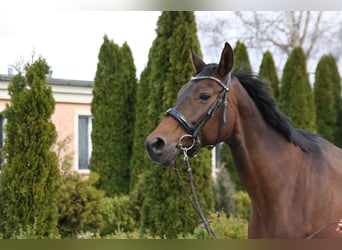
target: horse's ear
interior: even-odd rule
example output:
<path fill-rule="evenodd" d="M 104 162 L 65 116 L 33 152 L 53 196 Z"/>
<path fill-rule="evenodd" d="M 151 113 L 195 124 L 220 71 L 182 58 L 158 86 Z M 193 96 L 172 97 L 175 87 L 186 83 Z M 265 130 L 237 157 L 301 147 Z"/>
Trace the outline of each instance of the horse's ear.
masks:
<path fill-rule="evenodd" d="M 221 56 L 218 67 L 218 74 L 222 77 L 226 76 L 228 73 L 232 71 L 234 63 L 234 59 L 233 50 L 230 45 L 230 44 L 226 42 L 223 50 Z"/>
<path fill-rule="evenodd" d="M 201 71 L 201 70 L 205 64 L 203 60 L 195 54 L 195 53 L 191 47 L 190 48 L 190 52 L 192 63 L 196 73 L 200 71 Z"/>

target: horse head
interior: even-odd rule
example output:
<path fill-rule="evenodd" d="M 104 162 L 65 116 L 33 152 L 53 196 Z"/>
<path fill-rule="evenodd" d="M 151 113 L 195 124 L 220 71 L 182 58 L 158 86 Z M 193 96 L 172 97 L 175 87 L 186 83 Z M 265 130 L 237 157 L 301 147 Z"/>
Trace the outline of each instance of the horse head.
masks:
<path fill-rule="evenodd" d="M 166 111 L 165 117 L 147 138 L 145 144 L 151 160 L 166 166 L 172 163 L 182 151 L 186 150 L 189 156 L 195 156 L 200 147 L 213 146 L 222 141 L 231 133 L 234 116 L 233 112 L 229 112 L 230 107 L 230 102 L 228 96 L 232 80 L 231 72 L 233 67 L 234 58 L 232 48 L 227 42 L 223 49 L 219 63 L 207 64 L 191 50 L 191 57 L 193 66 L 195 70 L 195 76 L 180 89 L 175 106 Z"/>

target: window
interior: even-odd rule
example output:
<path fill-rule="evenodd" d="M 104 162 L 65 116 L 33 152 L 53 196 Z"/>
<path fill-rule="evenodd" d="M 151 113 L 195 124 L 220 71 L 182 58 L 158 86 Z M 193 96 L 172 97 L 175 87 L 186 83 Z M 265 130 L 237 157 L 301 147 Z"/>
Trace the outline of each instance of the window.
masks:
<path fill-rule="evenodd" d="M 91 133 L 92 129 L 92 119 L 90 111 L 82 110 L 78 110 L 75 114 L 75 128 L 74 126 L 75 139 L 74 143 L 76 155 L 74 161 L 74 170 L 84 173 L 89 173 L 89 163 L 92 151 Z"/>

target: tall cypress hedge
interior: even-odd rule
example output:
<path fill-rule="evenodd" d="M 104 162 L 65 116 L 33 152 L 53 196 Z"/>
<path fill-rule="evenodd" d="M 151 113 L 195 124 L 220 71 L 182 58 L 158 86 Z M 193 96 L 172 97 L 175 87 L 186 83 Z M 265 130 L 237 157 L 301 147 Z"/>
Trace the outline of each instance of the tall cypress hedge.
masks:
<path fill-rule="evenodd" d="M 270 51 L 266 51 L 263 55 L 263 56 L 259 71 L 259 75 L 265 79 L 268 83 L 268 89 L 271 94 L 272 92 L 273 97 L 277 99 L 279 95 L 279 80 L 277 74 L 277 72 L 273 58 L 273 57 Z"/>
<path fill-rule="evenodd" d="M 151 162 L 148 158 L 145 147 L 144 148 L 144 143 L 150 131 L 147 127 L 150 118 L 147 114 L 147 106 L 149 105 L 149 101 L 148 97 L 150 92 L 149 85 L 149 76 L 150 68 L 148 64 L 141 74 L 140 80 L 137 88 L 136 103 L 135 111 L 136 113 L 136 119 L 134 127 L 134 135 L 133 142 L 132 155 L 130 167 L 130 190 L 133 191 L 136 187 L 139 180 L 139 176 L 145 171 L 145 166 L 149 166 Z"/>
<path fill-rule="evenodd" d="M 91 106 L 91 110 L 93 117 L 93 124 L 91 137 L 92 141 L 92 152 L 90 164 L 90 169 L 95 172 L 99 173 L 98 188 L 104 189 L 109 196 L 124 194 L 129 192 L 130 175 L 129 164 L 132 152 L 133 131 L 134 123 L 134 114 L 136 83 L 136 71 L 130 49 L 126 43 L 120 47 L 104 35 L 104 40 L 99 52 L 97 69 L 95 79 Z"/>
<path fill-rule="evenodd" d="M 300 47 L 294 48 L 286 62 L 281 80 L 280 101 L 280 106 L 283 112 L 285 112 L 290 118 L 291 124 L 295 127 L 311 131 L 312 132 L 316 132 L 316 116 L 313 92 L 310 85 L 309 78 L 306 67 L 306 58 L 302 48 Z"/>
<path fill-rule="evenodd" d="M 13 77 L 8 88 L 11 98 L 11 102 L 3 113 L 7 120 L 5 144 L 3 150 L 3 154 L 5 161 L 2 167 L 0 204 L 1 210 L 1 228 L 5 238 L 16 237 L 20 234 L 27 233 L 32 237 L 41 238 L 53 238 L 58 236 L 57 226 L 60 179 L 57 157 L 50 149 L 56 140 L 57 134 L 55 127 L 51 120 L 55 107 L 55 102 L 52 93 L 51 87 L 47 85 L 46 76 L 49 72 L 49 67 L 45 60 L 41 57 L 34 62 L 25 66 L 26 76 L 19 74 Z"/>
<path fill-rule="evenodd" d="M 174 105 L 178 91 L 182 85 L 186 83 L 194 73 L 191 63 L 189 50 L 190 46 L 200 55 L 199 41 L 196 35 L 196 26 L 195 17 L 193 12 L 163 12 L 158 20 L 157 37 L 154 41 L 149 56 L 150 69 L 148 78 L 150 83 L 149 87 L 150 93 L 149 97 L 148 114 L 150 121 L 147 126 L 150 132 L 160 121 L 163 116 L 166 109 Z M 143 230 L 162 237 L 174 238 L 179 234 L 190 232 L 198 225 L 198 218 L 191 206 L 185 198 L 176 180 L 176 176 L 172 168 L 163 168 L 150 162 L 150 166 L 145 167 L 144 178 L 144 197 L 141 222 Z M 211 181 L 211 164 L 209 151 L 201 151 L 197 159 L 192 160 L 195 183 L 198 191 L 199 199 L 203 209 L 206 214 L 213 208 L 213 197 Z M 186 174 L 182 167 L 182 175 Z M 179 166 L 183 166 L 180 161 Z"/>
<path fill-rule="evenodd" d="M 241 69 L 239 70 L 251 72 L 252 70 L 252 68 L 250 62 L 247 48 L 243 42 L 239 41 L 237 41 L 236 45 L 233 51 L 234 53 L 234 66 L 233 70 L 236 70 Z"/>
<path fill-rule="evenodd" d="M 338 144 L 338 136 L 340 129 L 340 124 L 338 124 L 339 113 L 341 112 L 341 89 L 340 82 L 341 82 L 339 74 L 337 67 L 336 60 L 333 55 L 323 55 L 320 59 L 316 68 L 315 75 L 315 81 L 314 88 L 316 109 L 317 123 L 317 132 L 324 137 L 330 141 Z"/>
<path fill-rule="evenodd" d="M 332 73 L 331 77 L 332 79 L 333 86 L 333 90 L 335 102 L 336 115 L 337 115 L 335 127 L 334 132 L 334 136 L 333 143 L 342 148 L 342 107 L 341 86 L 341 76 L 339 71 L 338 68 L 336 59 L 331 54 L 330 57 L 329 63 Z"/>

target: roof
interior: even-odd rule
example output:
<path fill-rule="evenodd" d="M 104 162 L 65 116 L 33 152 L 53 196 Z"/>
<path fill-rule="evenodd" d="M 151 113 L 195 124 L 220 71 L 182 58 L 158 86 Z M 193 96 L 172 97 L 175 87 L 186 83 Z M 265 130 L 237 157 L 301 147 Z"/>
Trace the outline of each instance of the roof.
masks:
<path fill-rule="evenodd" d="M 94 81 L 78 80 L 61 79 L 55 78 L 47 78 L 47 80 L 48 84 L 52 85 L 69 86 L 89 87 L 93 87 L 94 85 Z M 0 81 L 9 81 L 11 80 L 13 76 L 0 74 Z"/>

